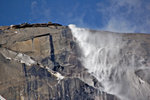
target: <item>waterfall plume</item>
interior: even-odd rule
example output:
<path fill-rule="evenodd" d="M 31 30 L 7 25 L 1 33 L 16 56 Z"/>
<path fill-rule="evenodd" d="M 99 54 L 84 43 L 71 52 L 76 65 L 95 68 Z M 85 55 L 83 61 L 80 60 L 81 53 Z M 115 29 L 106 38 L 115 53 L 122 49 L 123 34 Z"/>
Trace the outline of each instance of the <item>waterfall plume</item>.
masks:
<path fill-rule="evenodd" d="M 103 88 L 99 90 L 101 90 L 111 94 L 115 95 L 121 99 L 122 100 L 150 100 L 150 87 L 148 83 L 143 80 L 143 79 L 136 75 L 136 71 L 140 69 L 145 69 L 147 66 L 141 62 L 143 62 L 146 59 L 136 53 L 140 51 L 138 51 L 138 43 L 135 47 L 135 45 L 131 46 L 133 45 L 128 46 L 128 45 L 130 41 L 127 41 L 127 39 L 125 39 L 123 34 L 115 33 L 111 32 L 97 31 L 81 28 L 79 28 L 74 25 L 68 25 L 71 30 L 76 42 L 77 42 L 79 46 L 81 51 L 81 55 L 80 59 L 84 67 L 88 69 L 89 73 L 96 77 L 98 81 L 102 84 Z M 137 41 L 132 41 L 135 42 Z"/>

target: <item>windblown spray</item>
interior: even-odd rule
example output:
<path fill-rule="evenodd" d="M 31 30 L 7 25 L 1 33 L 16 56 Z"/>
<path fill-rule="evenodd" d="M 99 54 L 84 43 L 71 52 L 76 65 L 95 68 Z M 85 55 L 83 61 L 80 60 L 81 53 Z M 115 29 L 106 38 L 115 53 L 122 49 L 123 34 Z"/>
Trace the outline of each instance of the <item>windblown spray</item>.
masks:
<path fill-rule="evenodd" d="M 103 91 L 115 95 L 121 99 L 122 100 L 149 100 L 150 92 L 150 86 L 145 82 L 140 79 L 135 73 L 137 63 L 139 63 L 139 66 L 142 66 L 140 62 L 135 59 L 134 50 L 133 48 L 132 53 L 131 55 L 127 50 L 127 48 L 125 52 L 124 48 L 126 48 L 126 44 L 127 42 L 123 40 L 122 35 L 119 35 L 115 33 L 100 31 L 93 31 L 86 29 L 82 28 L 78 28 L 74 25 L 69 25 L 70 28 L 74 37 L 76 38 L 76 42 L 78 43 L 81 50 L 82 55 L 80 59 L 85 68 L 87 68 L 90 73 L 94 75 L 97 79 L 103 86 Z"/>

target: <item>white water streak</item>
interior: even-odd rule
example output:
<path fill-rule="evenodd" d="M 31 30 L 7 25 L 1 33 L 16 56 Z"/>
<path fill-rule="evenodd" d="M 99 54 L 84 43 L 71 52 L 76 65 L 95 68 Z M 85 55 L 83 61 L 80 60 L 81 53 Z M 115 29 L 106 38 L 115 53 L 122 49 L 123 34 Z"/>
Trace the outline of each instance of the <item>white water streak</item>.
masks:
<path fill-rule="evenodd" d="M 150 94 L 150 88 L 149 84 L 148 84 L 135 75 L 135 63 L 136 63 L 134 54 L 130 55 L 123 51 L 125 47 L 125 43 L 120 35 L 108 32 L 96 32 L 81 28 L 78 28 L 74 25 L 69 25 L 73 35 L 74 36 L 82 51 L 82 57 L 80 58 L 82 63 L 89 71 L 92 74 L 97 78 L 99 82 L 101 82 L 104 87 L 104 91 L 111 94 L 115 95 L 123 100 L 149 100 Z"/>

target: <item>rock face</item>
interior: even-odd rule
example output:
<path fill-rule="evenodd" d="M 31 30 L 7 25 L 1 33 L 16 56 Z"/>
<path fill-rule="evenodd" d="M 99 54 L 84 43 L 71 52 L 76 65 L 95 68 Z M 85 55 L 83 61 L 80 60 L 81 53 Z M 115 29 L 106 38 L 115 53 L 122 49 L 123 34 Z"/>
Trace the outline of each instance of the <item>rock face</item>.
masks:
<path fill-rule="evenodd" d="M 119 97 L 106 93 L 106 91 L 103 91 L 103 85 L 93 76 L 87 70 L 82 64 L 78 58 L 80 58 L 82 54 L 81 55 L 80 49 L 76 40 L 72 35 L 71 31 L 68 26 L 63 26 L 59 24 L 52 23 L 44 24 L 29 24 L 25 23 L 25 24 L 9 26 L 4 26 L 0 27 L 0 98 L 1 96 L 8 100 L 120 100 Z M 139 80 L 138 82 L 139 86 L 145 83 L 148 89 L 150 86 L 150 50 L 150 34 L 118 34 L 116 35 L 123 37 L 121 38 L 125 45 L 118 53 L 125 57 L 125 60 L 119 63 L 126 62 L 130 62 L 129 58 L 133 56 L 130 55 L 134 55 L 135 62 L 134 66 L 136 66 L 135 75 Z M 117 34 L 111 32 L 100 32 L 105 35 L 101 35 L 105 37 L 109 34 Z M 96 33 L 97 31 L 90 30 L 91 32 Z M 105 41 L 109 42 L 108 40 Z"/>
<path fill-rule="evenodd" d="M 14 25 L 10 27 L 6 26 L 0 27 L 0 95 L 8 100 L 120 100 L 114 96 L 106 93 L 100 90 L 101 84 L 97 80 L 97 79 L 90 75 L 87 71 L 82 65 L 78 58 L 80 54 L 78 46 L 74 41 L 71 31 L 67 26 L 63 26 L 56 24 L 48 23 L 50 24 L 26 24 L 14 26 Z M 141 72 L 136 72 L 139 73 Z"/>

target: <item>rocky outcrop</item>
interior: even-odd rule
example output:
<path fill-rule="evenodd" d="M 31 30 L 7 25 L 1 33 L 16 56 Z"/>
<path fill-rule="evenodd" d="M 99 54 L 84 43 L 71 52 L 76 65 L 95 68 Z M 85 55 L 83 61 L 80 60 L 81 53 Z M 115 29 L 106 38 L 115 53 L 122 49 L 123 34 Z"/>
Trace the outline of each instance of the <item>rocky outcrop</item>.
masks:
<path fill-rule="evenodd" d="M 114 96 L 106 93 L 102 91 L 100 91 L 101 85 L 94 76 L 90 75 L 87 71 L 82 65 L 78 58 L 81 55 L 78 51 L 78 46 L 75 42 L 72 36 L 70 29 L 66 26 L 62 26 L 58 24 L 49 23 L 47 24 L 28 24 L 27 23 L 20 25 L 16 25 L 5 27 L 1 27 L 0 34 L 0 95 L 9 100 L 119 100 Z"/>
<path fill-rule="evenodd" d="M 45 27 L 52 26 L 56 27 L 59 26 L 63 26 L 61 24 L 49 22 L 47 23 L 37 23 L 35 24 L 23 23 L 19 25 L 3 26 L 0 26 L 0 30 L 14 29 L 22 28 L 33 27 Z"/>

